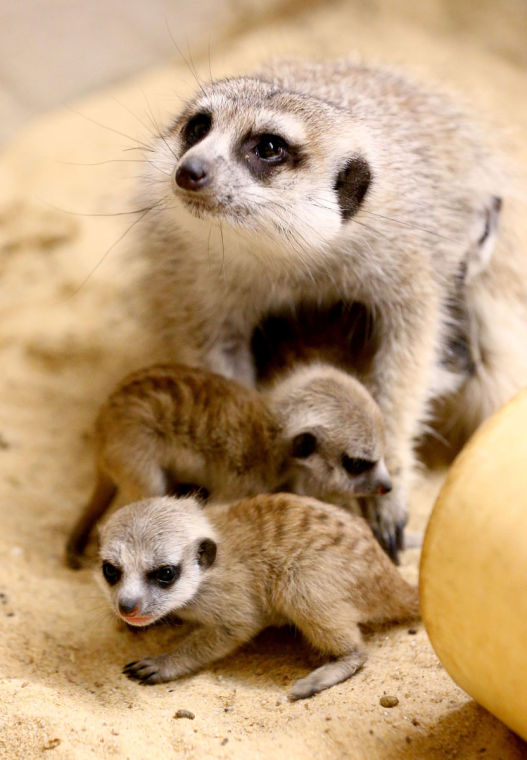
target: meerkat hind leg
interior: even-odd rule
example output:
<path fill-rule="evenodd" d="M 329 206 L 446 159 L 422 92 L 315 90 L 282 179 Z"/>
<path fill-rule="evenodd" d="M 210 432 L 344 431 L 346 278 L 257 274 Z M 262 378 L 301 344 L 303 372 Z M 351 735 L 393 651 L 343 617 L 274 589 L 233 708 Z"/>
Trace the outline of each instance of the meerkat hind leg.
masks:
<path fill-rule="evenodd" d="M 126 461 L 121 466 L 116 472 L 119 481 L 123 484 L 122 491 L 122 495 L 126 503 L 137 501 L 147 498 L 166 495 L 170 493 L 170 487 L 167 478 L 167 471 L 155 460 L 151 461 L 147 460 L 138 462 Z"/>
<path fill-rule="evenodd" d="M 65 558 L 66 564 L 73 569 L 79 569 L 81 565 L 81 558 L 88 542 L 90 534 L 95 524 L 106 511 L 110 505 L 117 492 L 117 486 L 104 472 L 98 471 L 96 484 L 91 497 L 73 528 L 66 543 Z"/>
<path fill-rule="evenodd" d="M 316 650 L 334 659 L 315 669 L 305 677 L 295 682 L 288 697 L 293 701 L 311 696 L 351 677 L 366 662 L 366 654 L 354 610 L 340 599 L 332 608 L 325 610 L 325 614 L 317 618 L 317 603 L 312 604 L 309 617 L 292 609 L 291 620 Z"/>
<path fill-rule="evenodd" d="M 309 675 L 295 682 L 289 694 L 289 699 L 292 701 L 305 698 L 310 697 L 319 692 L 348 679 L 357 672 L 367 659 L 364 650 L 360 648 L 354 650 L 348 654 L 325 664 L 312 671 Z"/>

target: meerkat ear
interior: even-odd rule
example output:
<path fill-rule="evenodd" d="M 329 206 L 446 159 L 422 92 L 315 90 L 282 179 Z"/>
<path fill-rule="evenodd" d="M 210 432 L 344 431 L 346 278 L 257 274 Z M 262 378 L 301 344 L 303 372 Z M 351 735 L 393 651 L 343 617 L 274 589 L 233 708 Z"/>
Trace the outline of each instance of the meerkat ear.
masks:
<path fill-rule="evenodd" d="M 342 220 L 346 221 L 355 214 L 356 214 L 368 189 L 372 179 L 372 175 L 370 167 L 368 163 L 363 157 L 357 155 L 348 159 L 347 163 L 338 173 L 335 180 L 334 188 L 337 194 Z"/>
<path fill-rule="evenodd" d="M 469 282 L 487 268 L 492 257 L 498 231 L 501 211 L 503 203 L 502 198 L 498 196 L 492 196 L 489 200 L 478 219 L 477 242 L 470 247 L 464 262 L 464 274 L 463 278 L 465 282 Z"/>
<path fill-rule="evenodd" d="M 200 539 L 197 550 L 197 557 L 199 566 L 206 569 L 212 565 L 215 560 L 217 552 L 217 544 L 211 539 Z"/>
<path fill-rule="evenodd" d="M 297 458 L 304 459 L 310 456 L 316 450 L 318 442 L 316 436 L 310 432 L 304 432 L 295 436 L 292 441 L 292 457 Z"/>

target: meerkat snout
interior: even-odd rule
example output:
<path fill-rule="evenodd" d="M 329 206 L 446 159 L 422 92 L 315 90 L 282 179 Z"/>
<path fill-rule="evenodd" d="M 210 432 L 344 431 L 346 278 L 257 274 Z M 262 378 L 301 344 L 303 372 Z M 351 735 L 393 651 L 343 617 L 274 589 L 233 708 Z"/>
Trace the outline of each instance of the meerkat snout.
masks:
<path fill-rule="evenodd" d="M 392 483 L 391 478 L 383 458 L 375 461 L 353 457 L 343 454 L 341 462 L 344 469 L 348 474 L 352 482 L 351 487 L 352 492 L 356 495 L 367 495 L 372 493 L 383 494 L 389 493 L 392 489 Z"/>
<path fill-rule="evenodd" d="M 119 599 L 118 606 L 119 611 L 123 617 L 129 617 L 134 618 L 137 614 L 139 609 L 139 605 L 138 600 L 134 599 L 130 601 L 131 600 L 125 599 Z"/>
<path fill-rule="evenodd" d="M 209 184 L 211 179 L 211 168 L 207 162 L 197 157 L 189 157 L 181 164 L 178 167 L 175 174 L 175 181 L 178 186 L 185 190 L 196 191 Z"/>

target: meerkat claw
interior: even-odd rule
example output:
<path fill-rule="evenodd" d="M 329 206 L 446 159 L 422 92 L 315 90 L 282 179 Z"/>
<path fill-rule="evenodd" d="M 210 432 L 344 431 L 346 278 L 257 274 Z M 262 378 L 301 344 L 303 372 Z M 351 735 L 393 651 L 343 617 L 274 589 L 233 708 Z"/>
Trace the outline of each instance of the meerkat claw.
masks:
<path fill-rule="evenodd" d="M 402 521 L 396 524 L 395 531 L 395 536 L 396 548 L 401 551 L 405 549 L 405 532 L 406 521 Z"/>
<path fill-rule="evenodd" d="M 149 660 L 146 659 L 130 663 L 124 667 L 123 674 L 132 680 L 137 680 L 144 684 L 149 683 L 155 683 L 154 677 L 159 677 L 159 672 L 156 665 Z"/>
<path fill-rule="evenodd" d="M 147 658 L 130 663 L 123 668 L 123 674 L 132 680 L 139 681 L 140 685 L 151 685 L 160 683 L 170 679 L 163 677 L 162 672 L 162 663 L 155 658 Z"/>

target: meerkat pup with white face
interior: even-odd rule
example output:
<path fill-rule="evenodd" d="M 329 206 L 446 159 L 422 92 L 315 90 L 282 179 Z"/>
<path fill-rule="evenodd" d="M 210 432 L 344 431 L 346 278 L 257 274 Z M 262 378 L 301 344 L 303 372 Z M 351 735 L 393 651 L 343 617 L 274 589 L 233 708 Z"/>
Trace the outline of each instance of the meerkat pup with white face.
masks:
<path fill-rule="evenodd" d="M 226 501 L 285 488 L 348 506 L 353 497 L 389 492 L 392 483 L 384 461 L 384 430 L 379 409 L 362 385 L 344 372 L 319 364 L 308 367 L 298 367 L 272 388 L 265 398 L 256 391 L 213 373 L 183 365 L 160 365 L 140 370 L 124 380 L 101 408 L 96 424 L 97 479 L 93 494 L 71 533 L 66 546 L 66 562 L 77 569 L 92 528 L 109 506 L 117 491 L 128 501 L 159 495 L 197 491 L 215 501 Z"/>
<path fill-rule="evenodd" d="M 393 557 L 401 543 L 415 442 L 429 418 L 432 400 L 456 393 L 457 413 L 468 431 L 527 380 L 527 261 L 507 235 L 508 211 L 514 204 L 509 181 L 476 125 L 448 100 L 394 71 L 343 60 L 322 62 L 279 61 L 254 75 L 206 83 L 153 144 L 140 190 L 141 206 L 149 209 L 141 228 L 140 250 L 148 269 L 139 287 L 164 355 L 201 365 L 251 385 L 257 381 L 250 338 L 261 323 L 276 314 L 295 314 L 312 307 L 330 311 L 336 304 L 360 304 L 372 318 L 376 349 L 360 377 L 380 406 L 386 425 L 387 464 L 394 480 L 391 493 L 376 500 L 370 519 Z M 469 336 L 477 362 L 443 361 L 449 342 L 457 339 L 456 312 L 449 307 L 459 274 L 474 250 L 479 263 L 463 291 L 463 312 L 477 329 Z M 345 366 L 353 367 L 354 357 L 350 355 Z"/>
<path fill-rule="evenodd" d="M 293 623 L 317 651 L 334 659 L 295 683 L 289 695 L 293 699 L 308 697 L 352 676 L 365 662 L 366 654 L 358 625 L 402 621 L 419 615 L 417 590 L 405 582 L 376 541 L 363 519 L 310 498 L 287 494 L 259 495 L 230 505 L 214 505 L 203 511 L 194 499 L 157 498 L 128 505 L 112 515 L 101 531 L 100 553 L 103 587 L 116 614 L 131 626 L 145 626 L 174 614 L 188 624 L 172 652 L 131 662 L 123 668 L 126 675 L 145 684 L 155 684 L 188 674 L 234 651 L 266 627 Z"/>

